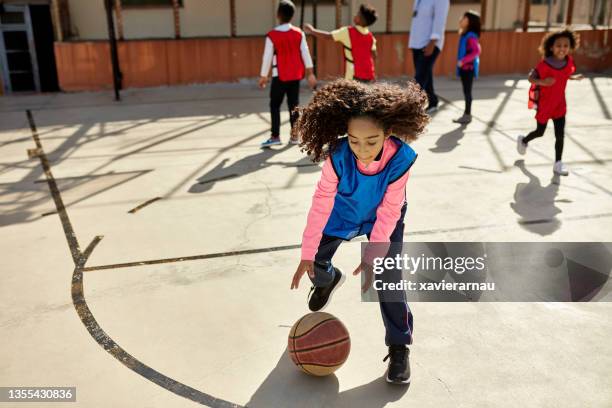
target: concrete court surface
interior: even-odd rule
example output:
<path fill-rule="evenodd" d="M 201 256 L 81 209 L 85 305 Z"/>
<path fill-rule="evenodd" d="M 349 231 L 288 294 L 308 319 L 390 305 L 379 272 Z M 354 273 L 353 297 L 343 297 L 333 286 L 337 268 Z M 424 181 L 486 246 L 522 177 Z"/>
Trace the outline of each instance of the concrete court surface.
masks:
<path fill-rule="evenodd" d="M 110 92 L 1 97 L 0 102 L 0 239 L 3 257 L 0 296 L 0 386 L 77 386 L 77 403 L 53 403 L 58 407 L 168 407 L 245 405 L 255 407 L 612 407 L 612 303 L 412 303 L 416 337 L 411 348 L 412 387 L 389 387 L 382 378 L 386 366 L 383 327 L 377 304 L 359 302 L 359 279 L 349 279 L 327 310 L 340 318 L 352 334 L 352 352 L 346 364 L 331 377 L 314 379 L 300 373 L 285 355 L 288 328 L 306 312 L 307 278 L 297 291 L 289 291 L 290 279 L 299 260 L 301 235 L 319 170 L 294 145 L 262 150 L 257 146 L 269 133 L 268 95 L 248 83 L 241 84 L 126 90 L 121 103 L 112 102 Z M 612 79 L 603 75 L 568 84 L 567 134 L 564 157 L 573 173 L 554 184 L 552 178 L 553 138 L 552 125 L 518 162 L 514 137 L 534 128 L 533 111 L 526 110 L 527 82 L 519 77 L 487 77 L 475 82 L 474 122 L 465 128 L 451 123 L 463 106 L 459 81 L 438 77 L 436 84 L 444 103 L 425 133 L 412 147 L 420 154 L 408 184 L 407 241 L 612 241 Z M 41 142 L 82 253 L 95 236 L 103 236 L 91 253 L 76 287 L 72 282 L 75 264 L 39 159 L 27 157 L 26 150 L 35 146 L 24 110 L 31 108 Z M 350 271 L 358 264 L 359 242 L 342 244 L 334 263 Z M 75 307 L 70 293 L 82 282 L 84 294 Z M 283 139 L 287 140 L 288 114 L 283 111 Z M 134 213 L 127 211 L 158 197 Z M 211 254 L 191 260 L 170 259 Z M 303 90 L 303 104 L 311 94 Z"/>

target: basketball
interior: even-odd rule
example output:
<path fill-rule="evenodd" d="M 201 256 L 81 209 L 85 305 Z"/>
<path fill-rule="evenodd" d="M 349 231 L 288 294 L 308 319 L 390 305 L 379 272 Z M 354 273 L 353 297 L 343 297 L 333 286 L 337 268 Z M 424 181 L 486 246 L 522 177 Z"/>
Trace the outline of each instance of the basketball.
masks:
<path fill-rule="evenodd" d="M 315 312 L 306 315 L 299 319 L 292 327 L 288 338 L 288 352 L 293 362 L 305 373 L 316 376 L 325 376 L 333 373 L 345 363 L 350 351 L 350 337 L 348 331 L 342 322 L 329 313 Z"/>

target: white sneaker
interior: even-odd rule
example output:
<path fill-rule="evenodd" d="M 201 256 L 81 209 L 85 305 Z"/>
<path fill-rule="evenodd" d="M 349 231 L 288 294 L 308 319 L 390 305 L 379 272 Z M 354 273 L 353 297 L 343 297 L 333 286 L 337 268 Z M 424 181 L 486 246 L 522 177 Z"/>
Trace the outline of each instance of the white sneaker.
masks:
<path fill-rule="evenodd" d="M 526 152 L 527 146 L 528 145 L 524 143 L 523 140 L 525 136 L 521 135 L 520 134 L 517 138 L 517 151 L 520 155 L 524 155 Z"/>
<path fill-rule="evenodd" d="M 569 171 L 567 167 L 564 165 L 562 161 L 556 161 L 553 167 L 553 172 L 560 175 L 564 176 L 568 176 L 569 175 Z"/>

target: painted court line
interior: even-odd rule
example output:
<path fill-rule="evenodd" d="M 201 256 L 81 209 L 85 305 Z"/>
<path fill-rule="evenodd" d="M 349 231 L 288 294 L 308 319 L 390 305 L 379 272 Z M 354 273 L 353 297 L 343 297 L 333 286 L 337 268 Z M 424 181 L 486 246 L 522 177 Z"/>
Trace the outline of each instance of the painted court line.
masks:
<path fill-rule="evenodd" d="M 109 336 L 105 333 L 96 320 L 88 306 L 84 295 L 83 282 L 83 269 L 92 252 L 103 237 L 97 235 L 88 246 L 84 252 L 80 251 L 78 242 L 55 180 L 51 171 L 48 160 L 40 141 L 31 111 L 27 109 L 26 113 L 32 133 L 32 137 L 37 147 L 37 156 L 40 160 L 46 176 L 49 188 L 56 206 L 75 266 L 73 273 L 71 287 L 71 295 L 75 309 L 85 327 L 95 341 L 126 367 L 154 383 L 175 394 L 203 405 L 215 408 L 242 408 L 241 406 L 209 395 L 166 376 L 141 362 L 125 351 Z"/>
<path fill-rule="evenodd" d="M 163 199 L 160 197 L 156 197 L 147 201 L 128 211 L 128 213 L 134 214 L 135 213 L 141 209 L 153 203 L 153 202 Z"/>

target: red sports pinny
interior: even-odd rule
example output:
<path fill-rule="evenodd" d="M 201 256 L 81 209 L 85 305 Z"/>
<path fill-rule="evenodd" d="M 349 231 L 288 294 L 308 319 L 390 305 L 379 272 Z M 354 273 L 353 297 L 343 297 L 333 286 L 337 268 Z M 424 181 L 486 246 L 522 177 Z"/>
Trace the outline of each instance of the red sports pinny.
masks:
<path fill-rule="evenodd" d="M 370 81 L 375 79 L 375 74 L 374 63 L 372 55 L 372 48 L 374 40 L 373 34 L 369 32 L 365 34 L 360 33 L 355 27 L 351 26 L 349 29 L 349 34 L 351 42 L 351 49 L 353 58 L 354 72 L 354 78 L 363 80 Z"/>
<path fill-rule="evenodd" d="M 537 64 L 536 69 L 539 79 L 554 78 L 555 82 L 552 86 L 532 86 L 530 90 L 530 104 L 533 104 L 532 99 L 532 95 L 537 95 L 537 108 L 536 119 L 538 123 L 544 124 L 550 119 L 558 119 L 566 114 L 566 106 L 565 91 L 567 82 L 570 76 L 575 73 L 576 70 L 572 56 L 568 56 L 566 65 L 563 68 L 557 69 L 548 64 L 544 59 Z"/>
<path fill-rule="evenodd" d="M 291 27 L 288 31 L 271 30 L 267 35 L 274 45 L 274 51 L 276 58 L 276 67 L 278 72 L 278 76 L 281 81 L 289 81 L 300 80 L 304 77 L 305 69 L 301 54 L 300 47 L 303 35 L 301 30 L 295 27 Z"/>

